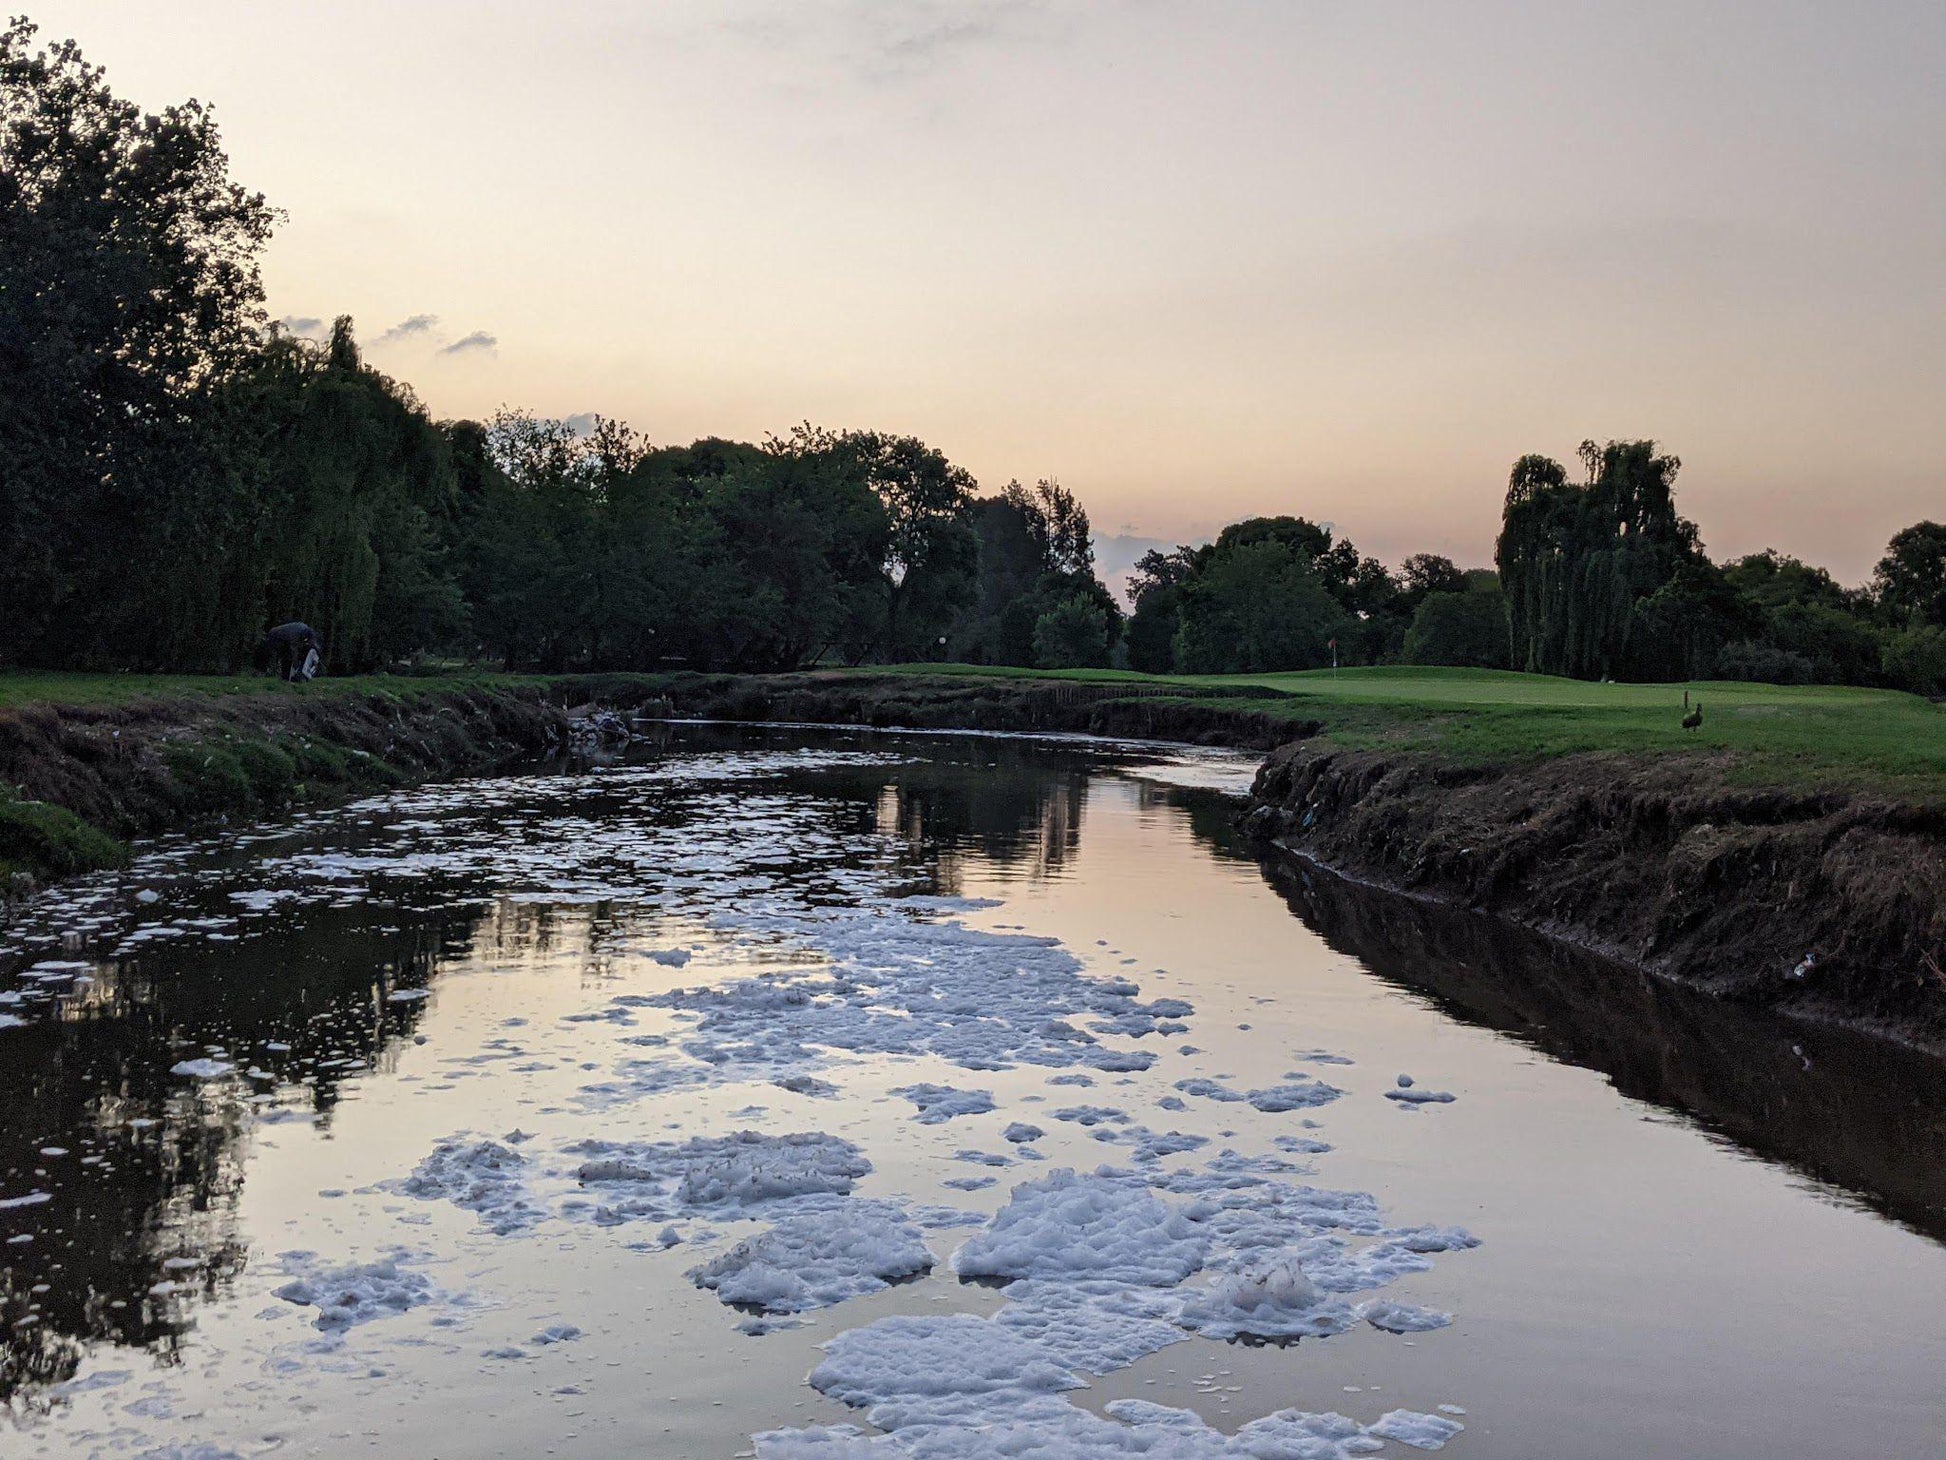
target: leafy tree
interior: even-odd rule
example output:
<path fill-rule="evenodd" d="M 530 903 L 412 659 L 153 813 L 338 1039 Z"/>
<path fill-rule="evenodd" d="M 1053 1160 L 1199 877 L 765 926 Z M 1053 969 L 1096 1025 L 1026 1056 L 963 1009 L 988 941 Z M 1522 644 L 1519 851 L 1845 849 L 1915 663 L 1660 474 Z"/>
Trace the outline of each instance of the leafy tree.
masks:
<path fill-rule="evenodd" d="M 275 217 L 262 198 L 231 182 L 213 114 L 194 100 L 150 115 L 116 96 L 71 41 L 36 49 L 36 27 L 17 18 L 0 30 L 0 658 L 103 665 L 155 663 L 162 645 L 192 661 L 220 657 L 235 646 L 241 599 L 221 569 L 223 550 L 254 527 L 233 476 L 211 466 L 196 416 L 199 398 L 213 381 L 247 361 L 256 347 L 263 314 L 258 257 Z M 129 584 L 179 577 L 161 605 L 128 592 Z M 199 548 L 193 538 L 204 529 L 218 534 L 215 548 Z"/>
<path fill-rule="evenodd" d="M 1129 621 L 1126 634 L 1127 661 L 1130 668 L 1147 673 L 1166 674 L 1175 669 L 1175 643 L 1181 624 L 1182 585 L 1173 583 L 1151 587 L 1140 595 Z"/>
<path fill-rule="evenodd" d="M 1198 549 L 1184 545 L 1165 553 L 1158 549 L 1150 549 L 1142 555 L 1129 575 L 1130 600 L 1137 605 L 1152 592 L 1179 587 L 1195 572 Z"/>
<path fill-rule="evenodd" d="M 1199 560 L 1201 571 L 1221 556 L 1245 546 L 1268 542 L 1277 544 L 1308 563 L 1316 580 L 1344 611 L 1339 651 L 1342 663 L 1376 662 L 1396 651 L 1410 617 L 1410 610 L 1401 612 L 1398 583 L 1379 561 L 1360 554 L 1351 540 L 1337 537 L 1332 528 L 1298 517 L 1251 518 L 1227 527 Z"/>
<path fill-rule="evenodd" d="M 969 517 L 979 541 L 978 590 L 953 624 L 949 639 L 955 657 L 977 662 L 1023 665 L 1039 663 L 1035 627 L 1047 613 L 1077 596 L 1092 604 L 1102 616 L 1110 649 L 1122 629 L 1120 607 L 1094 573 L 1091 526 L 1086 512 L 1066 489 L 1045 478 L 1031 490 L 1011 481 L 998 496 L 974 500 Z"/>
<path fill-rule="evenodd" d="M 1674 510 L 1673 483 L 1681 463 L 1647 441 L 1588 443 L 1580 448 L 1586 480 L 1570 485 L 1560 464 L 1541 456 L 1522 457 L 1511 475 L 1495 557 L 1508 600 L 1513 663 L 1528 671 L 1598 678 L 1671 669 L 1664 638 L 1636 632 L 1640 604 L 1672 583 L 1676 584 L 1651 611 L 1659 632 L 1679 631 L 1678 659 L 1717 633 L 1693 621 L 1718 600 L 1717 585 L 1705 580 L 1707 567 L 1694 527 Z M 1681 568 L 1693 570 L 1683 582 L 1675 583 Z"/>
<path fill-rule="evenodd" d="M 1724 647 L 1716 673 L 1725 678 L 1762 679 L 1777 675 L 1775 682 L 1870 683 L 1879 680 L 1880 635 L 1869 617 L 1871 605 L 1866 595 L 1842 588 L 1827 571 L 1770 549 L 1729 563 L 1723 568 L 1724 580 L 1742 599 L 1742 636 Z"/>
<path fill-rule="evenodd" d="M 1041 572 L 1082 576 L 1094 573 L 1094 554 L 1090 518 L 1073 494 L 1053 479 L 1040 479 L 1031 491 L 1012 480 L 1003 491 L 1003 497 L 1014 509 L 1037 548 Z"/>
<path fill-rule="evenodd" d="M 1873 587 L 1878 604 L 1889 621 L 1901 625 L 1913 622 L 1946 627 L 1946 525 L 1924 520 L 1895 534 L 1874 572 Z"/>
<path fill-rule="evenodd" d="M 1819 605 L 1842 609 L 1853 606 L 1857 596 L 1846 591 L 1827 571 L 1770 548 L 1725 564 L 1723 570 L 1728 584 L 1767 613 L 1787 605 Z"/>
<path fill-rule="evenodd" d="M 1467 576 L 1448 557 L 1427 553 L 1409 555 L 1403 562 L 1398 578 L 1398 595 L 1415 609 L 1429 595 L 1437 593 L 1453 594 L 1466 592 L 1468 588 Z"/>
<path fill-rule="evenodd" d="M 1741 640 L 1724 645 L 1716 654 L 1711 674 L 1716 679 L 1744 682 L 1757 682 L 1790 685 L 1810 684 L 1819 681 L 1817 666 L 1806 656 L 1761 640 Z"/>
<path fill-rule="evenodd" d="M 259 587 L 248 618 L 255 633 L 265 623 L 300 617 L 319 628 L 335 667 L 362 668 L 456 639 L 465 616 L 456 582 L 434 522 L 453 512 L 454 479 L 449 441 L 407 389 L 361 363 L 349 318 L 338 320 L 327 345 L 277 337 L 214 392 L 233 430 L 221 456 L 248 481 L 259 518 L 254 540 L 236 545 L 235 560 L 254 571 Z"/>
<path fill-rule="evenodd" d="M 1897 686 L 1916 693 L 1935 696 L 1946 694 L 1946 628 L 1932 624 L 1920 624 L 1891 634 L 1885 643 L 1883 661 L 1886 676 Z"/>
<path fill-rule="evenodd" d="M 1101 667 L 1107 665 L 1111 643 L 1109 615 L 1100 604 L 1084 596 L 1076 596 L 1061 601 L 1039 616 L 1033 628 L 1034 663 L 1043 668 Z"/>
<path fill-rule="evenodd" d="M 784 440 L 773 440 L 772 451 L 783 459 L 820 462 L 851 477 L 878 498 L 884 522 L 879 570 L 880 602 L 858 622 L 874 624 L 876 648 L 885 658 L 924 657 L 974 591 L 978 564 L 978 541 L 968 520 L 976 484 L 969 473 L 917 438 L 866 431 L 829 432 L 805 423 Z"/>
<path fill-rule="evenodd" d="M 1254 672 L 1316 668 L 1331 664 L 1330 640 L 1348 635 L 1353 621 L 1327 587 L 1307 552 L 1289 537 L 1241 534 L 1226 543 L 1222 536 L 1195 577 L 1184 586 L 1174 655 L 1177 669 L 1191 673 Z"/>
<path fill-rule="evenodd" d="M 857 453 L 838 436 L 803 428 L 788 441 L 771 441 L 760 461 L 734 465 L 705 490 L 700 500 L 729 570 L 711 577 L 711 621 L 719 628 L 714 642 L 702 646 L 701 662 L 736 669 L 781 669 L 808 662 L 835 645 L 845 646 L 848 657 L 859 658 L 883 642 L 887 601 L 886 566 L 891 556 L 889 515 Z"/>
<path fill-rule="evenodd" d="M 1428 592 L 1421 600 L 1402 643 L 1402 659 L 1409 664 L 1504 669 L 1508 667 L 1508 641 L 1505 598 L 1497 587 L 1467 592 L 1464 577 L 1454 572 L 1463 589 Z"/>
<path fill-rule="evenodd" d="M 1207 550 L 1183 545 L 1167 552 L 1152 548 L 1138 560 L 1128 579 L 1134 610 L 1127 627 L 1126 644 L 1128 663 L 1131 668 L 1150 673 L 1167 673 L 1175 668 L 1175 643 L 1179 631 L 1183 588 L 1197 572 L 1201 554 L 1207 557 Z"/>

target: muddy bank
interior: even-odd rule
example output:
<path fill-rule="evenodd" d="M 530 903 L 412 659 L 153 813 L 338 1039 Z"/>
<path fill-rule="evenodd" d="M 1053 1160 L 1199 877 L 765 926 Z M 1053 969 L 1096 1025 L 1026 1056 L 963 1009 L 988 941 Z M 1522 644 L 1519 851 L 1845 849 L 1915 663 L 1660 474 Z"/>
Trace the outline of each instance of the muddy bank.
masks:
<path fill-rule="evenodd" d="M 119 863 L 126 858 L 125 839 L 182 827 L 263 816 L 380 787 L 479 770 L 566 744 L 572 727 L 567 716 L 535 689 L 431 688 L 404 694 L 333 687 L 330 691 L 308 694 L 240 694 L 221 699 L 159 699 L 116 705 L 33 705 L 0 711 L 0 894 L 25 892 L 52 879 Z"/>
<path fill-rule="evenodd" d="M 1512 769 L 1459 769 L 1424 758 L 1295 743 L 1274 752 L 1259 775 L 1244 823 L 1249 834 L 1353 877 L 1505 918 L 1718 997 L 1946 1050 L 1946 808 L 1908 805 L 1840 792 L 1749 790 L 1730 784 L 1727 765 L 1699 758 L 1659 764 L 1603 755 L 1572 756 Z"/>

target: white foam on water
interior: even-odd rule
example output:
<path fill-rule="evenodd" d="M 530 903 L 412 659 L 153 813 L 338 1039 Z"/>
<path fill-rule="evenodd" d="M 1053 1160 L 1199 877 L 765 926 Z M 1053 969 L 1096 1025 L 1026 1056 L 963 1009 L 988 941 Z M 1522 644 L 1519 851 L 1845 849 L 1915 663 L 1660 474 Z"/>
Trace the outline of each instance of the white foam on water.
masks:
<path fill-rule="evenodd" d="M 965 1090 L 929 1083 L 920 1083 L 895 1089 L 890 1093 L 908 1098 L 918 1110 L 917 1120 L 922 1124 L 937 1124 L 960 1116 L 986 1113 L 996 1109 L 992 1092 L 985 1090 Z"/>
<path fill-rule="evenodd" d="M 1346 1331 L 1355 1320 L 1346 1304 L 1331 1298 L 1307 1275 L 1297 1253 L 1286 1250 L 1255 1258 L 1235 1271 L 1220 1273 L 1181 1306 L 1181 1322 L 1208 1338 L 1223 1339 L 1243 1337 L 1268 1338 L 1325 1337 Z"/>
<path fill-rule="evenodd" d="M 423 1273 L 405 1265 L 412 1255 L 397 1249 L 369 1263 L 330 1265 L 312 1251 L 293 1251 L 279 1255 L 283 1271 L 292 1275 L 292 1280 L 275 1289 L 272 1295 L 284 1302 L 316 1308 L 315 1327 L 328 1331 L 341 1330 L 379 1319 L 395 1316 L 433 1300 L 436 1289 Z"/>
<path fill-rule="evenodd" d="M 1369 1428 L 1369 1433 L 1424 1450 L 1437 1450 L 1465 1428 L 1456 1421 L 1439 1415 L 1397 1409 L 1389 1412 Z"/>
<path fill-rule="evenodd" d="M 200 1079 L 217 1079 L 231 1074 L 235 1068 L 234 1063 L 208 1058 L 180 1061 L 170 1069 L 172 1074 Z"/>
<path fill-rule="evenodd" d="M 884 1288 L 891 1282 L 929 1272 L 935 1260 L 917 1230 L 898 1207 L 884 1202 L 853 1200 L 824 1212 L 784 1217 L 764 1233 L 746 1240 L 687 1274 L 698 1286 L 713 1290 L 723 1302 L 773 1313 L 790 1313 L 828 1306 Z"/>
<path fill-rule="evenodd" d="M 1382 1331 L 1399 1334 L 1436 1330 L 1451 1325 L 1452 1315 L 1441 1311 L 1385 1300 L 1371 1300 L 1359 1305 L 1355 1310 L 1356 1316 Z"/>
<path fill-rule="evenodd" d="M 578 1142 L 567 1149 L 581 1160 L 575 1178 L 600 1197 L 562 1205 L 564 1214 L 588 1216 L 604 1225 L 640 1217 L 659 1221 L 701 1215 L 753 1215 L 798 1199 L 849 1195 L 856 1181 L 871 1172 L 871 1164 L 853 1142 L 822 1133 L 796 1133 L 780 1136 L 744 1131 L 721 1137 L 698 1137 L 682 1142 Z"/>
<path fill-rule="evenodd" d="M 810 1382 L 891 1433 L 828 1425 L 757 1436 L 762 1457 L 1107 1457 L 1346 1460 L 1391 1440 L 1432 1449 L 1458 1430 L 1440 1417 L 1399 1409 L 1368 1425 L 1342 1415 L 1284 1409 L 1224 1435 L 1189 1411 L 1127 1400 L 1090 1414 L 1068 1397 L 1084 1383 L 1187 1339 L 1329 1337 L 1359 1324 L 1398 1334 L 1440 1327 L 1450 1315 L 1388 1299 L 1350 1302 L 1476 1242 L 1463 1228 L 1391 1225 L 1372 1195 L 1301 1184 L 1326 1143 L 1291 1135 L 1180 1166 L 1209 1142 L 1201 1132 L 1151 1131 L 1119 1107 L 1072 1105 L 1050 1113 L 1064 1125 L 1050 1145 L 1085 1135 L 1119 1148 L 1135 1169 L 1060 1170 L 1018 1186 L 994 1216 L 855 1195 L 873 1165 L 856 1142 L 820 1130 L 778 1136 L 751 1130 L 667 1140 L 584 1139 L 522 1148 L 523 1137 L 452 1136 L 388 1189 L 472 1211 L 488 1233 L 519 1241 L 552 1216 L 605 1226 L 645 1219 L 663 1226 L 653 1250 L 718 1240 L 715 1223 L 766 1224 L 689 1269 L 690 1280 L 757 1314 L 737 1327 L 764 1333 L 932 1268 L 923 1232 L 976 1227 L 952 1256 L 957 1274 L 1001 1286 L 991 1317 L 936 1313 L 887 1317 L 833 1337 Z M 841 1093 L 825 1072 L 922 1057 L 968 1072 L 1045 1068 L 1049 1086 L 1089 1086 L 1098 1075 L 1129 1076 L 1128 1104 L 1187 1110 L 1178 1094 L 1276 1115 L 1326 1104 L 1342 1092 L 1300 1071 L 1247 1092 L 1184 1064 L 1199 1050 L 1160 1046 L 1196 1014 L 1184 999 L 1143 1000 L 1137 982 L 1096 972 L 1055 939 L 967 926 L 964 915 L 995 904 L 912 893 L 882 837 L 836 826 L 814 799 L 753 784 L 786 771 L 888 765 L 894 758 L 841 751 L 682 757 L 601 780 L 625 810 L 583 815 L 578 779 L 482 781 L 373 797 L 353 810 L 394 821 L 381 847 L 303 850 L 262 864 L 269 886 L 230 896 L 251 916 L 329 898 L 345 905 L 452 878 L 473 902 L 493 896 L 560 904 L 613 900 L 673 922 L 615 950 L 614 964 L 651 985 L 571 1015 L 578 1039 L 614 1039 L 614 1067 L 581 1092 L 579 1111 L 609 1110 L 658 1093 L 745 1084 L 828 1101 Z M 314 1308 L 327 1335 L 437 1300 L 437 1290 L 403 1254 L 337 1267 L 306 1254 L 279 1295 Z M 1001 1110 L 994 1091 L 924 1081 L 897 1087 L 925 1125 Z M 1042 1127 L 1015 1120 L 1003 1129 L 1010 1155 L 963 1149 L 948 1158 L 985 1166 L 1038 1158 Z M 694 951 L 710 969 L 745 969 L 697 988 L 666 989 L 664 970 L 689 966 Z M 565 1319 L 525 1340 L 537 1350 L 579 1334 Z M 91 966 L 46 964 L 32 982 L 58 986 Z M 210 1050 L 177 1073 L 231 1072 Z M 151 923 L 146 936 L 193 935 L 195 928 Z M 413 988 L 388 997 L 408 1004 L 432 992 Z M 1299 1059 L 1349 1063 L 1319 1050 Z M 489 1355 L 529 1356 L 505 1343 Z"/>
<path fill-rule="evenodd" d="M 1193 1411 L 1135 1400 L 1111 1401 L 1100 1416 L 1074 1405 L 1068 1395 L 1087 1386 L 1079 1374 L 1027 1328 L 968 1315 L 900 1316 L 843 1333 L 826 1345 L 826 1357 L 809 1376 L 811 1385 L 831 1398 L 863 1411 L 870 1422 L 888 1434 L 868 1438 L 854 1426 L 831 1425 L 765 1432 L 754 1437 L 759 1460 L 986 1460 L 1029 1456 L 1042 1460 L 1344 1460 L 1381 1450 L 1386 1438 L 1435 1449 L 1460 1428 L 1441 1417 L 1396 1409 L 1369 1426 L 1341 1414 L 1285 1409 L 1248 1422 L 1232 1435 L 1213 1428 Z"/>
<path fill-rule="evenodd" d="M 1155 1286 L 1174 1286 L 1200 1267 L 1207 1253 L 1208 1239 L 1178 1211 L 1163 1203 L 1141 1181 L 1105 1171 L 1085 1176 L 1064 1167 L 1039 1180 L 1015 1187 L 1009 1204 L 953 1255 L 953 1267 L 963 1277 L 1030 1278 L 1092 1278 Z"/>
<path fill-rule="evenodd" d="M 1406 1108 L 1436 1104 L 1451 1104 L 1457 1099 L 1451 1092 L 1426 1090 L 1415 1088 L 1396 1088 L 1384 1092 L 1387 1098 Z"/>
<path fill-rule="evenodd" d="M 1245 1098 L 1257 1110 L 1268 1113 L 1280 1113 L 1319 1106 L 1338 1099 L 1344 1092 L 1325 1083 L 1308 1079 L 1299 1083 L 1291 1083 L 1250 1091 Z"/>
<path fill-rule="evenodd" d="M 456 1136 L 440 1143 L 397 1187 L 404 1193 L 425 1200 L 445 1200 L 476 1213 L 491 1232 L 504 1235 L 530 1228 L 547 1217 L 547 1210 L 530 1196 L 527 1186 L 528 1160 L 509 1146 L 494 1140 Z"/>

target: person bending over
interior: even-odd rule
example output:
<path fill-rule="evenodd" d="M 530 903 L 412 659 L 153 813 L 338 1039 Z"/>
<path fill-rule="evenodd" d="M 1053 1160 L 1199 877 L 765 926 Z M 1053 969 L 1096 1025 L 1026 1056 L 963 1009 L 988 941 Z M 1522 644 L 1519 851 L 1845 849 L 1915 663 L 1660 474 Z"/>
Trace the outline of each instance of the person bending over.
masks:
<path fill-rule="evenodd" d="M 292 682 L 307 682 L 315 677 L 321 664 L 323 641 L 316 631 L 305 623 L 292 621 L 273 628 L 266 635 L 263 646 L 266 656 L 276 667 L 282 679 Z"/>

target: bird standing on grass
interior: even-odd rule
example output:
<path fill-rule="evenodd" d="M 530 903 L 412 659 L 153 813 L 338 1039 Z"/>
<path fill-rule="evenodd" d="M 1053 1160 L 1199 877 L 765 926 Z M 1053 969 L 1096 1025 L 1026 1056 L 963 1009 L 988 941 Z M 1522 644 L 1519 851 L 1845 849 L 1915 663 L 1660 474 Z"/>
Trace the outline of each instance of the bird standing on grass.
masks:
<path fill-rule="evenodd" d="M 1702 722 L 1702 708 L 1699 698 L 1694 706 L 1682 717 L 1681 724 L 1686 731 L 1698 729 Z M 1688 704 L 1688 695 L 1685 691 L 1685 704 Z"/>

